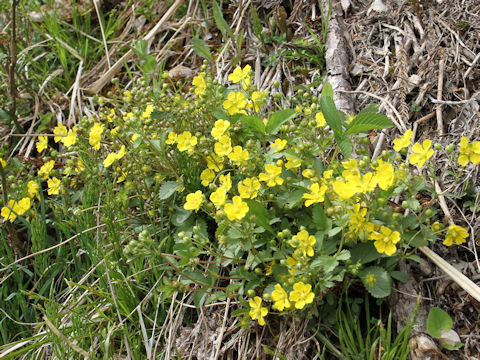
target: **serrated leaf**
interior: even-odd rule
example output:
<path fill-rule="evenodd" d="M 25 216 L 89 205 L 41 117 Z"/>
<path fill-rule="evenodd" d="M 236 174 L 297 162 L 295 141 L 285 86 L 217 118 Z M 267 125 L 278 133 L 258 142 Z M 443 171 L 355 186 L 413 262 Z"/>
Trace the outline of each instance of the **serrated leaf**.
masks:
<path fill-rule="evenodd" d="M 367 290 L 373 297 L 378 298 L 382 298 L 386 297 L 390 295 L 391 291 L 392 280 L 387 271 L 380 267 L 369 267 L 360 271 L 359 274 L 362 282 Z"/>
<path fill-rule="evenodd" d="M 350 259 L 351 255 L 349 251 L 344 249 L 334 258 L 338 261 L 345 261 Z"/>
<path fill-rule="evenodd" d="M 333 99 L 334 93 L 333 94 L 333 89 L 330 83 L 328 82 L 326 82 L 323 87 L 321 96 L 324 97 L 324 96 L 329 97 L 332 99 Z"/>
<path fill-rule="evenodd" d="M 448 331 L 450 330 L 453 324 L 452 318 L 444 310 L 434 307 L 430 309 L 427 319 L 427 330 L 432 337 L 439 338 L 441 335 L 441 330 Z"/>
<path fill-rule="evenodd" d="M 177 208 L 177 210 L 171 217 L 172 224 L 178 227 L 185 223 L 190 216 L 191 216 L 192 212 L 188 210 L 186 210 L 182 208 Z"/>
<path fill-rule="evenodd" d="M 377 104 L 369 104 L 369 105 L 360 111 L 357 115 L 368 113 L 377 113 L 379 112 L 379 108 Z"/>
<path fill-rule="evenodd" d="M 254 200 L 248 199 L 243 200 L 246 202 L 249 208 L 249 212 L 248 212 L 247 216 L 254 215 L 255 215 L 255 223 L 260 226 L 261 226 L 271 233 L 275 234 L 274 230 L 272 228 L 269 223 L 268 213 L 266 209 L 264 208 L 262 204 Z"/>
<path fill-rule="evenodd" d="M 335 136 L 335 138 L 339 147 L 341 153 L 344 157 L 348 159 L 351 157 L 352 149 L 352 144 L 349 138 L 346 136 L 339 137 Z"/>
<path fill-rule="evenodd" d="M 205 305 L 207 305 L 216 301 L 222 301 L 226 300 L 226 295 L 224 291 L 218 291 L 207 297 L 209 298 L 205 301 Z"/>
<path fill-rule="evenodd" d="M 273 113 L 269 119 L 265 128 L 265 133 L 276 135 L 282 125 L 286 122 L 296 117 L 297 113 L 292 109 L 285 109 L 283 110 L 277 111 Z"/>
<path fill-rule="evenodd" d="M 378 259 L 382 256 L 376 249 L 372 241 L 368 241 L 370 242 L 360 243 L 351 248 L 350 247 L 351 259 L 352 263 L 356 263 L 365 264 L 374 261 Z"/>
<path fill-rule="evenodd" d="M 206 59 L 211 62 L 214 62 L 214 60 L 207 43 L 206 42 L 202 40 L 197 38 L 193 38 L 191 41 L 193 50 L 197 55 Z"/>
<path fill-rule="evenodd" d="M 258 117 L 254 116 L 245 116 L 245 115 L 240 118 L 240 121 L 249 127 L 263 135 L 265 134 L 265 125 L 262 120 Z"/>
<path fill-rule="evenodd" d="M 227 34 L 234 42 L 234 36 L 232 31 L 230 27 L 223 17 L 223 13 L 217 2 L 214 0 L 213 3 L 213 13 L 215 22 L 217 26 L 221 32 L 224 39 L 225 41 L 227 38 Z"/>
<path fill-rule="evenodd" d="M 179 189 L 182 185 L 175 181 L 168 181 L 161 185 L 160 189 L 159 190 L 159 200 L 163 200 L 167 199 L 175 193 L 177 189 Z"/>
<path fill-rule="evenodd" d="M 390 128 L 394 125 L 392 121 L 386 116 L 382 114 L 378 113 L 363 113 L 356 116 L 349 125 L 346 130 L 344 134 L 348 135 L 356 133 L 365 132 L 369 130 Z"/>
<path fill-rule="evenodd" d="M 342 123 L 340 115 L 336 107 L 332 97 L 326 96 L 322 96 L 320 102 L 321 109 L 324 115 L 325 119 L 327 123 L 334 132 L 336 136 L 341 136 L 342 132 Z"/>

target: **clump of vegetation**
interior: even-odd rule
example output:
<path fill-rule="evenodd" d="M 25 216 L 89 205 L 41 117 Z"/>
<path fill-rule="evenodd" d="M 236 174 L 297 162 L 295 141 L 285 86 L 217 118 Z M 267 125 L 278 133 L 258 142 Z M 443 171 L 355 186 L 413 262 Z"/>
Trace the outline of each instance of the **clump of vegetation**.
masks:
<path fill-rule="evenodd" d="M 367 130 L 389 128 L 394 124 L 373 105 L 354 115 L 345 115 L 335 107 L 332 90 L 327 82 L 319 99 L 301 95 L 290 107 L 280 106 L 281 95 L 261 91 L 252 84 L 252 70 L 249 65 L 236 68 L 229 76 L 228 88 L 212 79 L 205 65 L 191 84 L 172 83 L 166 74 L 154 89 L 140 82 L 117 97 L 98 97 L 98 116 L 85 117 L 71 130 L 59 123 L 52 133 L 39 135 L 36 147 L 44 162 L 36 169 L 13 160 L 1 159 L 2 187 L 5 198 L 1 210 L 4 228 L 12 223 L 32 238 L 33 265 L 40 277 L 37 284 L 7 295 L 8 300 L 17 297 L 34 323 L 37 313 L 27 306 L 27 298 L 33 299 L 39 312 L 59 325 L 66 313 L 73 319 L 68 329 L 82 349 L 92 349 L 93 342 L 102 343 L 104 357 L 116 350 L 108 345 L 113 339 L 117 347 L 141 354 L 142 344 L 125 333 L 140 332 L 134 299 L 155 295 L 163 311 L 182 292 L 192 292 L 195 307 L 229 299 L 239 302 L 234 314 L 243 326 L 250 326 L 252 320 L 262 326 L 279 316 L 315 316 L 329 295 L 334 295 L 353 282 L 359 282 L 375 299 L 389 296 L 393 279 L 406 280 L 395 266 L 402 259 L 419 259 L 413 252 L 416 247 L 431 245 L 441 238 L 446 246 L 464 243 L 469 232 L 458 224 L 447 227 L 435 220 L 436 212 L 430 205 L 436 198 L 434 156 L 447 156 L 462 166 L 480 163 L 480 143 L 462 138 L 458 151 L 453 145 L 443 150 L 429 140 L 412 144 L 412 131 L 393 141 L 393 150 L 384 150 L 377 159 L 370 159 Z M 71 287 L 83 288 L 89 306 L 73 309 L 48 298 L 49 288 L 70 293 Z M 53 281 L 59 270 L 79 274 L 91 268 L 108 276 L 88 287 L 76 278 L 65 287 Z M 4 266 L 22 285 L 30 271 L 13 258 L 12 249 L 5 248 Z M 98 331 L 98 338 L 80 336 L 79 324 L 97 328 L 91 310 L 113 326 L 111 332 Z M 74 257 L 66 261 L 64 247 L 54 245 L 53 230 Z M 4 343 L 15 339 L 9 324 L 2 333 Z M 420 204 L 417 195 L 421 193 L 430 195 L 429 201 Z M 58 347 L 77 350 L 59 342 Z M 44 253 L 51 246 L 57 253 Z M 69 266 L 65 270 L 51 262 Z M 6 231 L 1 240 L 10 241 Z"/>

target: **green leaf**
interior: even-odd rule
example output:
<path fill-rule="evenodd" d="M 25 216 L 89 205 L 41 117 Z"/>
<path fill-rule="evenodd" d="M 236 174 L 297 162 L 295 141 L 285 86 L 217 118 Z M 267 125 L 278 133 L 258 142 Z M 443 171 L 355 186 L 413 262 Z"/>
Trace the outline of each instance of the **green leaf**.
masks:
<path fill-rule="evenodd" d="M 230 27 L 223 17 L 223 13 L 220 7 L 216 1 L 214 0 L 213 3 L 213 11 L 214 19 L 216 23 L 217 26 L 221 32 L 224 39 L 225 41 L 227 38 L 227 34 L 234 42 L 234 36 L 232 31 Z"/>
<path fill-rule="evenodd" d="M 344 249 L 334 258 L 338 261 L 345 261 L 350 259 L 351 255 L 349 251 Z"/>
<path fill-rule="evenodd" d="M 404 272 L 398 271 L 390 271 L 389 273 L 392 278 L 397 280 L 403 283 L 405 283 L 408 281 L 408 277 Z"/>
<path fill-rule="evenodd" d="M 367 290 L 373 297 L 378 298 L 383 298 L 389 296 L 391 292 L 391 286 L 392 280 L 387 271 L 380 267 L 373 266 L 364 269 L 359 272 L 359 275 L 364 285 Z"/>
<path fill-rule="evenodd" d="M 351 262 L 356 263 L 365 264 L 376 260 L 382 256 L 378 252 L 373 244 L 374 243 L 370 241 L 365 243 L 360 243 L 351 248 L 350 247 L 351 258 Z"/>
<path fill-rule="evenodd" d="M 322 96 L 320 102 L 321 109 L 324 115 L 325 119 L 327 123 L 334 132 L 336 136 L 341 136 L 342 132 L 342 123 L 340 115 L 331 96 Z"/>
<path fill-rule="evenodd" d="M 285 109 L 283 110 L 277 111 L 272 114 L 268 121 L 265 129 L 266 133 L 276 135 L 282 125 L 286 122 L 296 117 L 297 113 L 292 109 Z"/>
<path fill-rule="evenodd" d="M 182 208 L 177 208 L 177 211 L 172 215 L 171 220 L 173 224 L 173 225 L 177 226 L 177 227 L 182 225 L 192 214 L 192 212 L 188 210 L 186 210 Z"/>
<path fill-rule="evenodd" d="M 159 190 L 159 200 L 163 200 L 167 199 L 175 193 L 177 189 L 179 189 L 182 185 L 175 181 L 168 181 L 161 185 L 160 189 Z"/>
<path fill-rule="evenodd" d="M 207 305 L 216 301 L 222 301 L 226 300 L 226 295 L 224 291 L 218 291 L 207 297 L 209 298 L 205 301 L 205 305 Z"/>
<path fill-rule="evenodd" d="M 379 112 L 379 108 L 377 104 L 371 104 L 369 105 L 360 111 L 357 115 L 359 115 L 369 113 L 377 113 Z"/>
<path fill-rule="evenodd" d="M 344 157 L 348 159 L 351 157 L 352 149 L 352 144 L 350 140 L 346 135 L 339 137 L 335 136 L 335 138 L 340 149 L 340 151 Z"/>
<path fill-rule="evenodd" d="M 249 127 L 263 135 L 265 134 L 265 125 L 262 120 L 258 117 L 254 116 L 245 116 L 245 115 L 240 118 L 240 121 Z"/>
<path fill-rule="evenodd" d="M 197 55 L 206 59 L 211 62 L 214 62 L 214 59 L 206 42 L 202 40 L 197 38 L 193 38 L 191 41 L 193 49 L 193 50 Z"/>
<path fill-rule="evenodd" d="M 318 204 L 315 204 L 312 209 L 312 216 L 313 222 L 317 229 L 320 230 L 327 231 L 329 230 L 328 221 L 328 217 L 327 217 L 325 212 L 323 206 Z"/>
<path fill-rule="evenodd" d="M 364 113 L 356 116 L 349 125 L 346 130 L 344 134 L 348 135 L 356 133 L 365 132 L 369 130 L 390 128 L 394 125 L 392 121 L 386 116 L 382 114 L 378 113 Z"/>
<path fill-rule="evenodd" d="M 325 97 L 329 97 L 329 98 L 333 99 L 334 93 L 333 94 L 333 89 L 330 83 L 328 82 L 326 82 L 323 87 L 322 90 L 322 95 L 321 93 L 322 99 L 325 95 Z"/>
<path fill-rule="evenodd" d="M 311 262 L 311 267 L 314 268 L 318 268 L 322 269 L 325 273 L 331 273 L 339 264 L 339 262 L 332 256 L 325 255 L 321 255 L 314 258 L 316 259 Z"/>
<path fill-rule="evenodd" d="M 258 225 L 263 227 L 268 231 L 273 234 L 275 234 L 274 230 L 272 228 L 269 223 L 268 213 L 261 203 L 250 199 L 245 199 L 244 201 L 246 202 L 249 208 L 249 212 L 248 212 L 247 216 L 254 215 L 255 215 L 255 223 Z"/>
<path fill-rule="evenodd" d="M 427 319 L 427 330 L 432 337 L 439 338 L 441 335 L 441 330 L 448 331 L 450 330 L 453 324 L 452 318 L 443 310 L 434 306 L 429 312 Z"/>

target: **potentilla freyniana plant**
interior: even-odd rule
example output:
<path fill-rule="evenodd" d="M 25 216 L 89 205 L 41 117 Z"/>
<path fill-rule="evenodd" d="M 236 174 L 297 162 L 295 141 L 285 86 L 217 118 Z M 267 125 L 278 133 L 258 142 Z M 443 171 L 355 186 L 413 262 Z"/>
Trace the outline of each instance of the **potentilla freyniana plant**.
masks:
<path fill-rule="evenodd" d="M 39 136 L 36 148 L 44 157 L 44 163 L 28 181 L 15 187 L 0 212 L 5 222 L 27 221 L 37 209 L 42 183 L 53 208 L 57 196 L 72 196 L 87 182 L 97 182 L 99 187 L 114 188 L 120 215 L 139 219 L 131 224 L 131 238 L 125 238 L 124 255 L 131 260 L 139 257 L 160 256 L 169 270 L 163 283 L 166 289 L 195 292 L 195 304 L 200 305 L 231 297 L 237 298 L 242 306 L 235 314 L 243 317 L 244 324 L 253 319 L 263 326 L 272 314 L 295 314 L 318 304 L 327 293 L 342 285 L 346 277 L 359 279 L 374 297 L 384 297 L 390 295 L 392 278 L 403 278 L 392 266 L 402 258 L 415 258 L 414 247 L 431 245 L 441 236 L 447 246 L 464 243 L 469 234 L 462 226 L 452 225 L 445 229 L 439 222 L 431 223 L 436 211 L 419 203 L 415 196 L 421 191 L 430 191 L 433 199 L 434 162 L 428 160 L 437 155 L 430 140 L 412 144 L 411 129 L 393 142 L 393 150 L 383 151 L 377 159 L 369 159 L 367 130 L 392 127 L 392 122 L 372 105 L 356 115 L 347 116 L 335 108 L 331 86 L 326 84 L 319 100 L 304 96 L 303 102 L 292 109 L 275 106 L 278 95 L 260 91 L 253 86 L 251 67 L 235 68 L 229 76 L 229 86 L 225 87 L 212 79 L 204 69 L 193 81 L 190 87 L 172 83 L 166 75 L 160 90 L 139 86 L 125 91 L 120 98 L 99 98 L 98 117 L 85 118 L 71 130 L 59 123 L 54 129 L 53 142 L 61 144 L 67 151 L 61 156 L 51 148 L 52 137 Z M 470 142 L 462 136 L 457 161 L 462 166 L 480 163 L 480 142 Z M 1 158 L 2 173 L 9 173 L 9 165 Z M 392 206 L 394 197 L 401 200 L 401 206 Z M 63 160 L 64 166 L 55 166 L 55 159 Z M 451 155 L 454 150 L 450 147 L 444 155 Z M 163 225 L 160 230 L 156 223 L 161 219 Z"/>

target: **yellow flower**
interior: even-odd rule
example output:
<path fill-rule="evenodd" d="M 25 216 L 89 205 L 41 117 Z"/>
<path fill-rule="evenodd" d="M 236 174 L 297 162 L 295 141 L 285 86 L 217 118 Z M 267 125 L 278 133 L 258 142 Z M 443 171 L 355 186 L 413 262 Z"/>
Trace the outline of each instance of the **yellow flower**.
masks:
<path fill-rule="evenodd" d="M 371 240 L 375 240 L 374 245 L 379 254 L 384 253 L 389 256 L 393 255 L 397 251 L 395 244 L 399 242 L 401 238 L 400 237 L 400 233 L 397 231 L 393 231 L 387 227 L 381 225 L 380 232 L 375 231 L 371 233 L 369 237 Z"/>
<path fill-rule="evenodd" d="M 324 202 L 324 196 L 327 189 L 327 186 L 323 184 L 321 186 L 317 183 L 312 183 L 314 184 L 310 185 L 309 189 L 311 193 L 304 193 L 303 195 L 303 199 L 307 199 L 305 202 L 305 206 L 308 207 L 313 204 L 318 203 Z"/>
<path fill-rule="evenodd" d="M 39 176 L 44 180 L 48 177 L 50 173 L 53 169 L 55 162 L 54 160 L 50 160 L 43 165 L 41 167 L 38 171 L 38 176 Z"/>
<path fill-rule="evenodd" d="M 199 190 L 194 193 L 191 193 L 186 196 L 186 202 L 184 205 L 184 209 L 188 210 L 192 210 L 196 211 L 200 209 L 203 200 L 203 196 L 202 192 Z"/>
<path fill-rule="evenodd" d="M 324 127 L 326 125 L 326 121 L 323 113 L 321 112 L 320 112 L 315 115 L 315 119 L 316 121 L 317 127 Z"/>
<path fill-rule="evenodd" d="M 228 80 L 234 83 L 243 82 L 248 86 L 250 83 L 250 73 L 251 67 L 250 65 L 246 65 L 243 69 L 240 67 L 236 67 L 232 73 L 228 75 Z"/>
<path fill-rule="evenodd" d="M 248 205 L 244 202 L 243 202 L 241 197 L 235 195 L 232 199 L 233 203 L 229 203 L 225 205 L 224 210 L 227 216 L 230 221 L 239 220 L 243 219 L 247 213 L 249 209 Z"/>
<path fill-rule="evenodd" d="M 38 140 L 36 144 L 36 148 L 38 153 L 40 153 L 48 147 L 48 137 L 46 136 L 38 136 Z"/>
<path fill-rule="evenodd" d="M 5 160 L 3 160 L 0 156 L 0 165 L 2 168 L 6 168 L 5 167 L 7 164 Z"/>
<path fill-rule="evenodd" d="M 264 317 L 268 314 L 268 309 L 265 307 L 261 307 L 262 301 L 263 300 L 259 297 L 257 296 L 252 299 L 249 300 L 249 305 L 251 309 L 249 312 L 249 316 L 250 316 L 252 320 L 254 320 L 258 319 L 258 323 L 262 326 L 266 324 L 265 323 Z"/>
<path fill-rule="evenodd" d="M 116 153 L 109 153 L 103 162 L 104 167 L 107 168 L 111 166 L 115 161 L 121 159 L 125 154 L 125 145 L 122 145 L 121 149 Z"/>
<path fill-rule="evenodd" d="M 297 158 L 293 158 L 288 156 L 286 156 L 287 163 L 285 165 L 286 169 L 292 169 L 297 168 L 301 166 L 302 160 Z"/>
<path fill-rule="evenodd" d="M 195 87 L 194 93 L 199 96 L 201 96 L 205 93 L 206 89 L 206 82 L 204 77 L 204 73 L 200 73 L 200 74 L 194 77 L 192 83 Z"/>
<path fill-rule="evenodd" d="M 247 101 L 245 95 L 241 92 L 231 92 L 223 103 L 223 107 L 227 110 L 229 115 L 232 115 L 240 113 L 242 114 L 246 114 L 245 110 L 244 110 L 247 104 Z"/>
<path fill-rule="evenodd" d="M 48 195 L 58 195 L 59 193 L 61 181 L 58 178 L 54 177 L 50 179 L 49 178 L 47 182 L 48 188 Z"/>
<path fill-rule="evenodd" d="M 27 189 L 28 195 L 31 199 L 32 198 L 39 193 L 40 188 L 39 184 L 35 181 L 32 180 L 27 183 Z"/>
<path fill-rule="evenodd" d="M 354 196 L 357 192 L 357 187 L 354 183 L 350 182 L 346 182 L 340 179 L 336 179 L 332 184 L 334 192 L 343 200 L 347 200 Z"/>
<path fill-rule="evenodd" d="M 276 284 L 274 288 L 275 288 L 271 295 L 272 300 L 274 301 L 274 305 L 273 305 L 277 310 L 282 311 L 286 308 L 290 308 L 291 305 L 288 299 L 288 295 L 285 290 L 284 290 L 280 284 Z"/>
<path fill-rule="evenodd" d="M 100 146 L 101 136 L 103 132 L 104 128 L 104 125 L 99 123 L 95 123 L 90 130 L 89 135 L 89 144 L 94 147 L 95 150 L 99 150 Z"/>
<path fill-rule="evenodd" d="M 154 106 L 152 104 L 148 104 L 145 109 L 141 116 L 142 119 L 146 119 L 150 118 L 151 115 L 154 110 Z"/>
<path fill-rule="evenodd" d="M 246 150 L 242 150 L 244 149 L 240 146 L 235 146 L 234 148 L 233 146 L 233 151 L 228 154 L 228 158 L 238 165 L 246 165 L 249 158 L 249 152 Z"/>
<path fill-rule="evenodd" d="M 54 139 L 55 143 L 59 142 L 63 137 L 65 135 L 67 135 L 67 129 L 64 125 L 59 122 L 58 123 L 56 127 L 55 127 L 53 132 L 54 132 L 55 135 L 62 135 L 60 136 L 55 136 Z"/>
<path fill-rule="evenodd" d="M 208 169 L 203 170 L 201 174 L 200 175 L 200 179 L 203 181 L 201 182 L 203 186 L 207 186 L 214 180 L 215 176 L 215 172 L 213 170 L 206 168 Z"/>
<path fill-rule="evenodd" d="M 9 200 L 8 205 L 8 207 L 4 206 L 1 210 L 1 216 L 7 221 L 13 222 L 16 219 L 17 215 L 19 216 L 24 214 L 29 209 L 31 205 L 31 201 L 29 197 L 26 197 L 21 199 L 21 200 L 17 202 L 13 200 Z"/>
<path fill-rule="evenodd" d="M 212 170 L 216 172 L 218 172 L 222 170 L 224 165 L 223 166 L 223 162 L 224 158 L 222 156 L 218 156 L 214 153 L 212 153 L 208 156 L 207 157 L 207 167 Z"/>
<path fill-rule="evenodd" d="M 230 190 L 232 186 L 231 175 L 229 172 L 227 175 L 220 175 L 219 180 L 221 184 L 221 185 L 225 187 L 226 191 L 228 191 Z"/>
<path fill-rule="evenodd" d="M 379 187 L 383 190 L 387 190 L 393 185 L 394 181 L 394 169 L 392 164 L 388 162 L 385 162 L 379 158 L 377 167 L 375 169 L 375 174 L 378 184 Z"/>
<path fill-rule="evenodd" d="M 116 154 L 114 153 L 109 153 L 105 159 L 104 158 L 103 164 L 105 168 L 107 168 L 113 164 L 113 163 L 116 159 Z"/>
<path fill-rule="evenodd" d="M 434 153 L 434 150 L 430 148 L 432 144 L 431 140 L 428 139 L 423 142 L 423 144 L 417 143 L 413 144 L 412 150 L 414 153 L 410 155 L 409 161 L 411 165 L 417 164 L 417 166 L 421 168 L 425 163 L 427 160 L 431 158 Z"/>
<path fill-rule="evenodd" d="M 447 233 L 444 241 L 443 244 L 447 246 L 451 246 L 454 242 L 458 245 L 460 245 L 466 242 L 466 239 L 469 235 L 467 230 L 460 226 L 456 225 L 450 225 L 447 231 Z"/>
<path fill-rule="evenodd" d="M 17 216 L 15 212 L 14 213 L 14 208 L 16 204 L 17 203 L 13 200 L 9 200 L 8 204 L 8 208 L 7 206 L 2 207 L 1 212 L 1 216 L 7 221 L 13 222 L 16 218 Z"/>
<path fill-rule="evenodd" d="M 302 176 L 308 179 L 310 179 L 315 176 L 315 172 L 313 170 L 309 169 L 304 169 L 302 172 Z"/>
<path fill-rule="evenodd" d="M 460 156 L 458 157 L 458 161 L 461 166 L 465 166 L 470 161 L 475 165 L 480 162 L 480 141 L 475 141 L 474 143 L 470 143 L 466 137 L 462 136 L 460 142 Z"/>
<path fill-rule="evenodd" d="M 140 136 L 138 133 L 134 133 L 131 137 L 131 138 L 130 142 L 132 143 L 136 141 Z"/>
<path fill-rule="evenodd" d="M 178 135 L 177 140 L 177 147 L 180 152 L 186 151 L 190 154 L 193 153 L 194 148 L 197 143 L 197 138 L 196 136 L 192 136 L 190 131 L 184 131 L 183 133 Z"/>
<path fill-rule="evenodd" d="M 69 130 L 67 136 L 62 138 L 61 141 L 64 145 L 68 148 L 75 144 L 76 144 L 77 141 L 76 126 L 74 128 Z"/>
<path fill-rule="evenodd" d="M 227 190 L 226 190 L 225 186 L 220 186 L 218 189 L 213 192 L 212 193 L 209 198 L 212 203 L 218 208 L 222 207 L 225 203 L 226 201 L 226 194 Z"/>
<path fill-rule="evenodd" d="M 372 172 L 367 172 L 367 173 L 362 176 L 363 177 L 358 177 L 358 187 L 358 191 L 362 193 L 366 193 L 374 190 L 377 184 L 378 183 L 377 178 Z M 357 178 L 357 177 L 354 177 L 355 180 L 353 181 L 354 183 Z"/>
<path fill-rule="evenodd" d="M 305 230 L 302 230 L 292 237 L 289 243 L 293 248 L 298 248 L 302 253 L 304 257 L 307 256 L 311 257 L 314 255 L 314 251 L 313 247 L 316 242 L 315 236 L 311 235 Z"/>
<path fill-rule="evenodd" d="M 30 209 L 31 203 L 31 199 L 28 197 L 24 197 L 14 205 L 13 210 L 19 215 L 23 215 L 27 210 Z"/>
<path fill-rule="evenodd" d="M 353 209 L 348 211 L 350 215 L 348 226 L 349 234 L 352 238 L 352 240 L 361 239 L 365 239 L 368 232 L 368 219 L 365 217 L 367 213 L 367 208 L 362 208 L 360 204 L 356 203 L 353 207 Z"/>
<path fill-rule="evenodd" d="M 261 181 L 267 182 L 266 186 L 271 187 L 273 187 L 277 185 L 282 185 L 284 181 L 280 176 L 282 169 L 281 167 L 273 165 L 274 164 L 266 164 L 265 167 L 266 173 L 260 173 L 258 178 Z"/>
<path fill-rule="evenodd" d="M 231 140 L 229 136 L 227 135 L 222 135 L 214 145 L 214 150 L 217 155 L 222 157 L 227 155 L 232 151 Z"/>
<path fill-rule="evenodd" d="M 410 145 L 412 136 L 413 135 L 413 131 L 409 129 L 409 130 L 406 131 L 403 136 L 393 141 L 394 145 L 394 147 L 393 147 L 395 151 L 399 152 L 404 148 L 408 147 Z"/>
<path fill-rule="evenodd" d="M 217 140 L 227 131 L 230 126 L 231 125 L 229 121 L 220 119 L 216 121 L 213 128 L 211 132 L 211 135 Z"/>
<path fill-rule="evenodd" d="M 175 144 L 177 141 L 177 137 L 178 135 L 174 132 L 169 132 L 167 140 L 164 142 L 167 144 Z"/>
<path fill-rule="evenodd" d="M 265 105 L 266 101 L 266 97 L 267 95 L 266 91 L 260 91 L 262 92 L 254 91 L 252 94 L 251 99 L 252 103 L 247 106 L 249 109 L 253 107 L 256 112 L 258 112 L 259 111 L 261 106 Z"/>
<path fill-rule="evenodd" d="M 238 185 L 238 191 L 240 195 L 241 198 L 248 198 L 253 199 L 257 197 L 258 191 L 260 188 L 260 183 L 257 178 L 253 177 L 251 178 L 247 178 L 241 181 Z"/>
<path fill-rule="evenodd" d="M 287 143 L 287 140 L 285 140 L 277 138 L 271 145 L 271 148 L 274 149 L 274 153 L 276 153 L 282 151 L 285 147 Z"/>
<path fill-rule="evenodd" d="M 304 309 L 305 305 L 309 304 L 313 302 L 315 296 L 313 292 L 311 292 L 312 287 L 310 284 L 306 284 L 300 281 L 293 285 L 293 290 L 290 294 L 289 299 L 290 301 L 295 302 L 295 309 Z"/>

